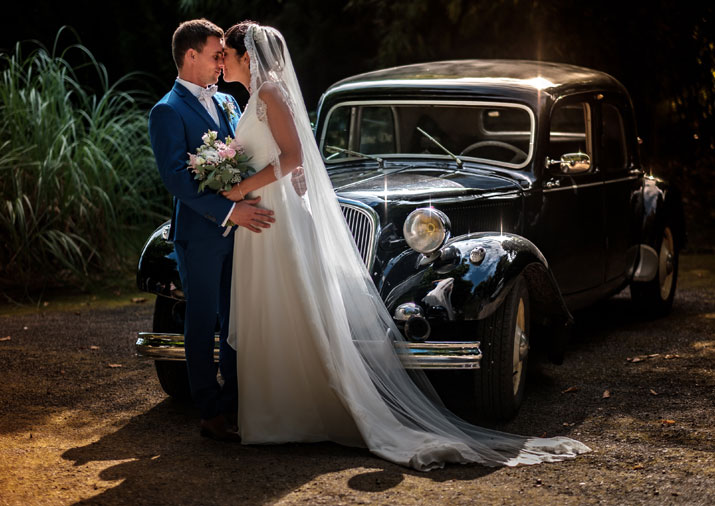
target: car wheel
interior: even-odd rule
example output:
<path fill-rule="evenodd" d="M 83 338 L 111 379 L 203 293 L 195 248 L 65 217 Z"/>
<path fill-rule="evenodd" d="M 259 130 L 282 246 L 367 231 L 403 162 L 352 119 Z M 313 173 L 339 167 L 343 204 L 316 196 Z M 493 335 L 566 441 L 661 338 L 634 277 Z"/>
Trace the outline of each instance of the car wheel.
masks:
<path fill-rule="evenodd" d="M 474 372 L 475 417 L 493 420 L 506 420 L 515 416 L 523 400 L 529 346 L 530 322 L 529 292 L 524 278 L 519 276 L 511 290 L 501 305 L 491 316 L 480 322 L 478 339 L 481 339 L 481 348 L 483 356 L 480 369 Z"/>
<path fill-rule="evenodd" d="M 666 315 L 671 311 L 676 289 L 678 273 L 679 253 L 675 237 L 674 228 L 669 224 L 665 224 L 659 238 L 656 251 L 658 252 L 658 271 L 653 280 L 646 282 L 632 282 L 631 287 L 631 298 L 639 314 L 647 318 L 653 318 Z"/>
<path fill-rule="evenodd" d="M 170 397 L 183 401 L 188 401 L 191 397 L 187 370 L 185 361 L 155 360 L 155 367 L 161 387 Z M 155 304 L 153 320 L 153 331 L 167 333 L 183 333 L 183 303 L 166 297 L 157 296 Z"/>
<path fill-rule="evenodd" d="M 177 400 L 182 401 L 191 401 L 191 395 L 186 365 L 186 361 L 177 361 L 155 360 L 155 367 L 160 384 L 165 393 Z"/>

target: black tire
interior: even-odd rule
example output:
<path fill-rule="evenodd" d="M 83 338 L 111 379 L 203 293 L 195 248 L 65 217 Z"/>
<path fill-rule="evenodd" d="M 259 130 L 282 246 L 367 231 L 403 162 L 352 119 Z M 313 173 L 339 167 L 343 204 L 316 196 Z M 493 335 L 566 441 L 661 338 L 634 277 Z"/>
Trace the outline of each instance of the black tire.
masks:
<path fill-rule="evenodd" d="M 638 314 L 645 318 L 651 319 L 667 315 L 671 310 L 677 286 L 679 255 L 679 250 L 676 238 L 676 229 L 669 223 L 665 223 L 659 235 L 656 246 L 656 251 L 658 255 L 658 272 L 653 280 L 646 282 L 631 282 L 631 299 Z"/>
<path fill-rule="evenodd" d="M 189 401 L 191 397 L 186 361 L 178 361 L 156 360 L 155 365 L 157 376 L 163 390 L 174 399 L 182 401 Z M 183 333 L 183 313 L 184 303 L 158 295 L 155 304 L 153 319 L 153 332 Z"/>
<path fill-rule="evenodd" d="M 157 376 L 164 392 L 173 398 L 182 402 L 191 400 L 191 393 L 185 361 L 176 361 L 156 360 L 155 365 Z"/>
<path fill-rule="evenodd" d="M 475 411 L 474 416 L 478 419 L 495 420 L 507 420 L 514 417 L 522 404 L 524 393 L 530 331 L 529 291 L 523 276 L 519 276 L 501 306 L 489 317 L 479 322 L 478 331 L 483 356 L 480 369 L 474 372 L 474 397 Z"/>

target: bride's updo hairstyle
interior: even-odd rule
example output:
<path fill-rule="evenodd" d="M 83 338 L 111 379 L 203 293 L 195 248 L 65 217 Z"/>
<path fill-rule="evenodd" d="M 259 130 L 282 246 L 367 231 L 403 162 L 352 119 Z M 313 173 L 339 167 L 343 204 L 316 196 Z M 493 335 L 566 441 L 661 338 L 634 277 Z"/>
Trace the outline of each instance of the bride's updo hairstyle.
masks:
<path fill-rule="evenodd" d="M 245 37 L 249 27 L 252 25 L 259 25 L 255 22 L 250 20 L 245 20 L 232 26 L 225 32 L 224 39 L 226 45 L 236 50 L 238 57 L 242 57 L 246 52 Z"/>
<path fill-rule="evenodd" d="M 237 57 L 241 57 L 247 52 L 247 46 L 246 35 L 251 31 L 253 40 L 247 43 L 254 45 L 255 53 L 259 60 L 257 68 L 267 71 L 279 72 L 283 69 L 285 62 L 285 55 L 284 57 L 285 46 L 283 41 L 276 31 L 268 27 L 262 27 L 256 22 L 249 20 L 245 20 L 228 28 L 225 34 L 224 39 L 226 45 L 236 50 Z M 253 30 L 249 30 L 252 26 Z"/>

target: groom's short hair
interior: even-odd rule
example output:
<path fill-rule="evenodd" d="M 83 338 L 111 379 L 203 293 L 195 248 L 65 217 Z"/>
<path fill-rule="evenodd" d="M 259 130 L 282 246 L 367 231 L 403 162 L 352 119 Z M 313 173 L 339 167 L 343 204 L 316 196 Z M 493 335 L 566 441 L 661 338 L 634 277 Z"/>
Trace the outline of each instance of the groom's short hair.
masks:
<path fill-rule="evenodd" d="M 186 52 L 191 49 L 201 52 L 209 36 L 215 36 L 219 38 L 223 38 L 224 34 L 223 30 L 219 27 L 205 18 L 186 21 L 180 24 L 175 31 L 172 38 L 172 53 L 177 69 L 181 69 Z"/>

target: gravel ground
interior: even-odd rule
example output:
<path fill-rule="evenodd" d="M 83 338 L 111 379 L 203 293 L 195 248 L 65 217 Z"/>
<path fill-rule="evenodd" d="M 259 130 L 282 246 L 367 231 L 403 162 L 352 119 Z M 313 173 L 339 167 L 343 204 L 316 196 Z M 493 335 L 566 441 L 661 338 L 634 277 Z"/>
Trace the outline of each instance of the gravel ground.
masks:
<path fill-rule="evenodd" d="M 682 257 L 681 286 L 671 316 L 647 323 L 633 318 L 626 293 L 579 314 L 567 361 L 560 367 L 533 359 L 529 370 L 527 399 L 517 418 L 498 429 L 537 436 L 567 435 L 587 443 L 595 451 L 572 461 L 528 467 L 489 469 L 478 466 L 457 466 L 422 474 L 380 460 L 367 452 L 333 444 L 289 445 L 254 447 L 219 443 L 198 437 L 198 414 L 193 408 L 170 400 L 161 391 L 151 363 L 133 356 L 134 333 L 151 328 L 151 301 L 106 309 L 88 303 L 57 312 L 52 305 L 32 313 L 0 315 L 0 504 L 527 504 L 715 504 L 715 256 Z"/>

